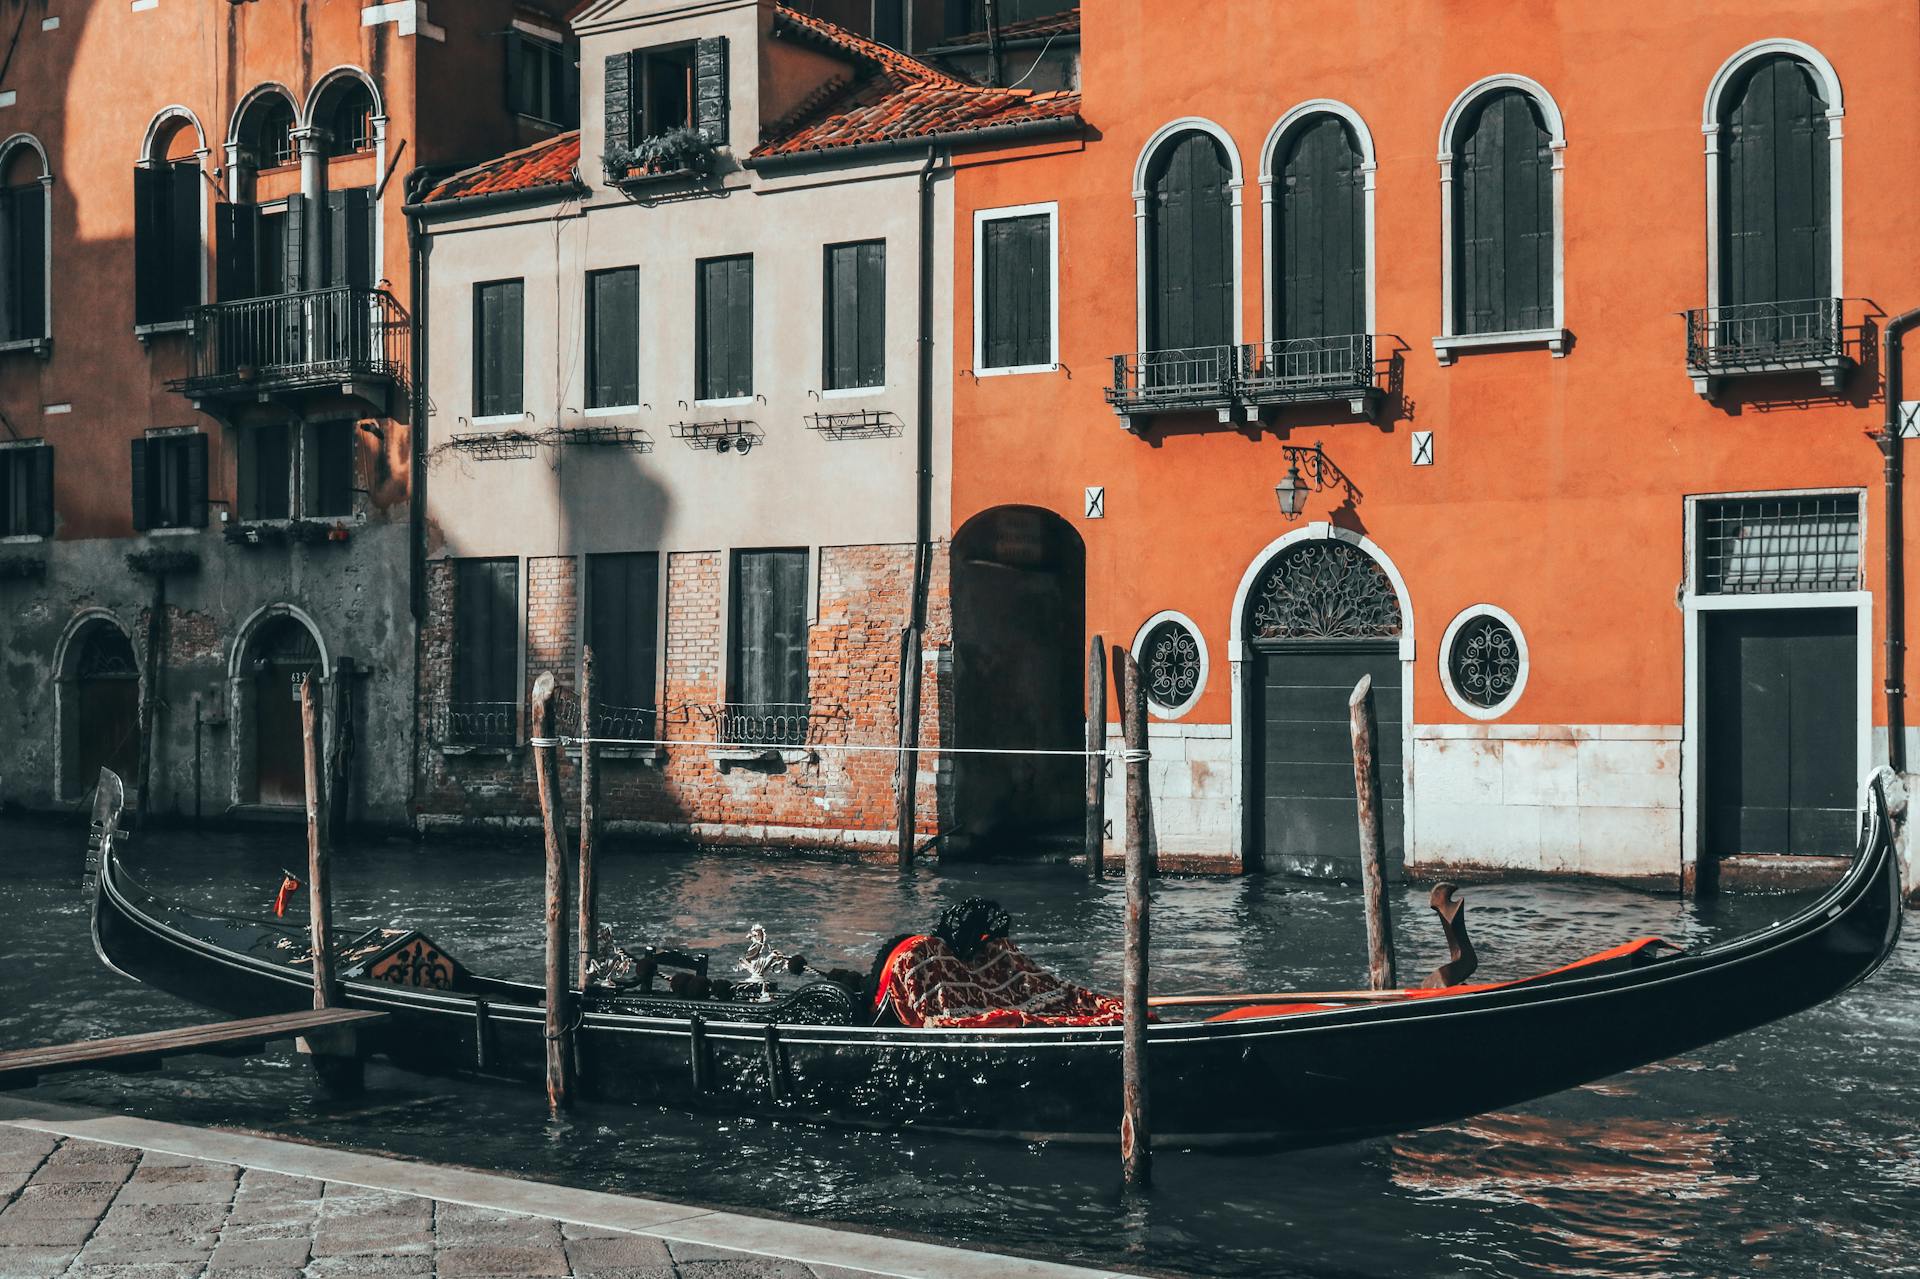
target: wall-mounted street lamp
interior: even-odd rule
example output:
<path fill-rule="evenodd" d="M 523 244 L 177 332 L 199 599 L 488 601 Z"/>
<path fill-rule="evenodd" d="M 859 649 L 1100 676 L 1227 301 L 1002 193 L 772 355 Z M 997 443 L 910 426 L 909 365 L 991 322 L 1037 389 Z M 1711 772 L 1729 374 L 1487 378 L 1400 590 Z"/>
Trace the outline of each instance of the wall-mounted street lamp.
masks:
<path fill-rule="evenodd" d="M 1286 445 L 1284 452 L 1289 464 L 1288 472 L 1275 487 L 1275 494 L 1284 517 L 1290 522 L 1298 518 L 1303 511 L 1309 491 L 1320 491 L 1337 486 L 1345 489 L 1351 502 L 1357 500 L 1359 495 L 1357 488 L 1324 453 L 1321 442 L 1316 441 L 1312 449 Z"/>

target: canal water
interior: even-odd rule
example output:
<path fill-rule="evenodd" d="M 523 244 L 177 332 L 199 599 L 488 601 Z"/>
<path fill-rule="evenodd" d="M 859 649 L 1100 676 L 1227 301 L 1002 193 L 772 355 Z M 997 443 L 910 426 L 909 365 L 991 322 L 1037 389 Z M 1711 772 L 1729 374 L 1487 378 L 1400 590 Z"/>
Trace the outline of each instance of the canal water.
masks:
<path fill-rule="evenodd" d="M 652 1108 L 585 1106 L 564 1123 L 549 1123 L 538 1089 L 418 1078 L 375 1065 L 363 1099 L 325 1101 L 291 1051 L 245 1061 L 187 1060 L 150 1075 L 74 1075 L 28 1094 L 191 1124 L 226 1126 L 617 1191 L 874 1227 L 1077 1261 L 1209 1275 L 1351 1279 L 1361 1276 L 1793 1276 L 1916 1273 L 1920 1233 L 1920 943 L 1913 929 L 1876 977 L 1829 1005 L 1694 1053 L 1514 1109 L 1419 1133 L 1303 1153 L 1243 1158 L 1161 1151 L 1153 1196 L 1143 1207 L 1122 1202 L 1114 1154 L 701 1117 Z M 756 922 L 785 950 L 863 970 L 882 939 L 929 924 L 943 905 L 974 894 L 998 897 L 1015 915 L 1015 939 L 1056 971 L 1102 988 L 1118 988 L 1124 891 L 1061 865 L 973 865 L 924 870 L 905 881 L 887 869 L 615 847 L 606 855 L 602 915 L 627 943 L 681 944 L 713 953 L 716 973 L 730 966 Z M 111 974 L 92 954 L 81 893 L 81 829 L 0 821 L 0 1047 L 156 1029 L 207 1019 L 200 1010 Z M 1154 990 L 1327 988 L 1363 980 L 1364 932 L 1356 890 L 1251 878 L 1162 881 L 1154 899 Z M 368 841 L 337 857 L 336 926 L 399 922 L 420 927 L 476 969 L 538 980 L 542 939 L 538 841 L 511 843 Z M 1793 910 L 1797 897 L 1728 897 L 1708 906 L 1587 883 L 1519 882 L 1465 890 L 1484 978 L 1521 975 L 1648 932 L 1693 946 L 1764 924 Z M 135 841 L 129 862 L 154 889 L 186 899 L 258 913 L 303 852 L 295 831 L 237 836 L 159 832 Z M 1422 890 L 1400 891 L 1395 922 L 1403 974 L 1421 975 L 1446 957 Z M 1284 1094 L 1224 1099 L 1251 1109 L 1289 1105 Z M 1403 1086 L 1421 1088 L 1429 1063 L 1406 1060 Z"/>

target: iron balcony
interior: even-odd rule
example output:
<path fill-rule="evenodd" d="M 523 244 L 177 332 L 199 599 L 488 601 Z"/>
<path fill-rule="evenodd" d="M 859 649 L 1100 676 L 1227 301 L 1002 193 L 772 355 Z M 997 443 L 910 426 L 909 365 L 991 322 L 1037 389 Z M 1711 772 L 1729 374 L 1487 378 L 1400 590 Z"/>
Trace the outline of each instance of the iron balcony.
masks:
<path fill-rule="evenodd" d="M 433 727 L 433 739 L 443 749 L 478 748 L 513 748 L 519 744 L 518 722 L 519 702 L 449 701 L 441 705 Z"/>
<path fill-rule="evenodd" d="M 1791 301 L 1752 303 L 1687 310 L 1687 368 L 1697 393 L 1711 400 L 1726 379 L 1817 371 L 1822 388 L 1838 389 L 1853 365 L 1846 346 L 1841 298 L 1816 298 Z"/>
<path fill-rule="evenodd" d="M 1238 360 L 1235 346 L 1212 346 L 1117 355 L 1113 357 L 1113 382 L 1106 392 L 1107 402 L 1124 418 L 1149 417 L 1161 413 L 1210 409 L 1217 409 L 1221 421 L 1230 421 L 1236 402 L 1234 390 Z"/>
<path fill-rule="evenodd" d="M 1375 340 L 1372 334 L 1349 334 L 1113 356 L 1113 382 L 1106 392 L 1107 402 L 1130 423 L 1164 413 L 1214 409 L 1222 422 L 1231 422 L 1238 413 L 1253 421 L 1261 408 L 1273 405 L 1345 402 L 1355 414 L 1373 418 L 1383 397 L 1375 356 Z"/>
<path fill-rule="evenodd" d="M 405 386 L 410 341 L 409 316 L 390 293 L 380 289 L 339 287 L 211 304 L 192 311 L 193 340 L 187 375 L 168 384 L 199 403 L 227 400 L 266 400 L 279 393 L 333 393 L 361 400 L 380 412 L 389 411 L 392 392 Z"/>

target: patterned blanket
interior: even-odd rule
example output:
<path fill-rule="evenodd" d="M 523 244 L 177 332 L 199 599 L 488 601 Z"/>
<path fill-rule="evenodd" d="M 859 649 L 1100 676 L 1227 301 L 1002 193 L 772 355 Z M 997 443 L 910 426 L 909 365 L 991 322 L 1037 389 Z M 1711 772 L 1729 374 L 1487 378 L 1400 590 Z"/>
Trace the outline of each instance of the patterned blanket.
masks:
<path fill-rule="evenodd" d="M 981 948 L 971 963 L 961 960 L 943 940 L 930 936 L 915 936 L 898 944 L 883 964 L 874 1003 L 876 1014 L 890 1012 L 906 1027 L 978 1028 L 1118 1025 L 1123 1019 L 1121 1000 L 1068 983 L 1038 967 L 1007 939 L 994 939 Z"/>

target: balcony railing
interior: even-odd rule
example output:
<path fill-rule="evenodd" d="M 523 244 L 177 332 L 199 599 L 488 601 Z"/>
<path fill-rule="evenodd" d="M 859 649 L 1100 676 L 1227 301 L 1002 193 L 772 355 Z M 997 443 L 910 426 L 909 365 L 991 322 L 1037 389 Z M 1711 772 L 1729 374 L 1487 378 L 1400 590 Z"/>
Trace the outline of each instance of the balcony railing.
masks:
<path fill-rule="evenodd" d="M 435 738 L 440 745 L 451 747 L 512 747 L 518 744 L 518 702 L 473 702 L 451 701 L 443 704 L 436 724 Z"/>
<path fill-rule="evenodd" d="M 715 726 L 717 741 L 745 746 L 786 747 L 799 748 L 808 743 L 813 710 L 811 703 L 722 703 L 707 710 Z"/>
<path fill-rule="evenodd" d="M 397 387 L 405 384 L 410 340 L 408 315 L 389 292 L 377 289 L 338 287 L 307 292 L 216 303 L 192 311 L 194 339 L 187 376 L 171 384 L 172 388 L 192 396 L 252 395 L 260 391 L 333 388 L 358 383 L 379 383 Z"/>
<path fill-rule="evenodd" d="M 1227 421 L 1236 403 L 1234 389 L 1238 363 L 1237 348 L 1230 346 L 1212 346 L 1117 355 L 1113 357 L 1113 382 L 1106 392 L 1107 401 L 1122 417 L 1176 411 L 1215 408 Z"/>
<path fill-rule="evenodd" d="M 1823 387 L 1837 388 L 1852 362 L 1847 352 L 1841 298 L 1816 298 L 1790 301 L 1753 303 L 1693 309 L 1687 312 L 1687 368 L 1699 393 L 1710 396 L 1722 378 L 1800 371 L 1819 371 Z"/>
<path fill-rule="evenodd" d="M 1370 333 L 1275 340 L 1241 347 L 1236 393 L 1247 405 L 1258 405 L 1348 400 L 1354 413 L 1368 413 L 1380 394 L 1374 360 L 1374 338 Z"/>

